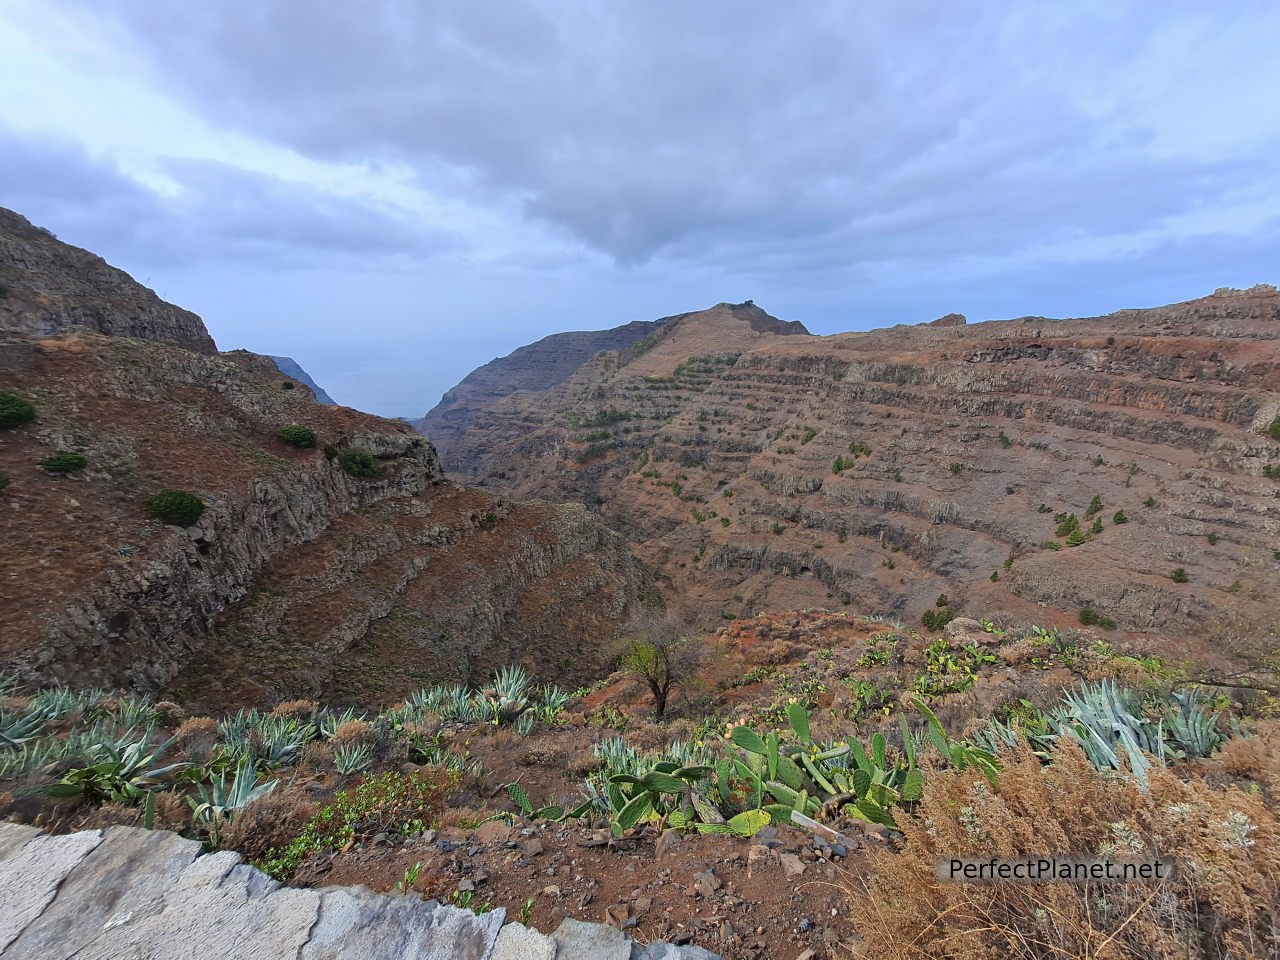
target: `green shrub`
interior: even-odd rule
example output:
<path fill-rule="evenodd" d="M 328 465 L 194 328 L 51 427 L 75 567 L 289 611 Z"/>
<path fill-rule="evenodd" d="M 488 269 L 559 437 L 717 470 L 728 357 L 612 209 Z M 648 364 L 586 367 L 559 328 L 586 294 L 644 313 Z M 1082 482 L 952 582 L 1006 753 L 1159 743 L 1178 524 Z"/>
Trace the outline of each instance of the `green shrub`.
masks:
<path fill-rule="evenodd" d="M 1119 510 L 1113 516 L 1113 524 L 1124 524 L 1128 522 L 1128 519 L 1123 510 Z"/>
<path fill-rule="evenodd" d="M 1280 464 L 1274 465 L 1268 464 L 1263 466 L 1262 475 L 1267 478 L 1280 480 Z"/>
<path fill-rule="evenodd" d="M 1055 536 L 1060 537 L 1067 537 L 1079 529 L 1079 518 L 1074 514 L 1069 514 L 1061 513 L 1054 516 L 1059 523 L 1055 530 Z"/>
<path fill-rule="evenodd" d="M 1189 579 L 1188 575 L 1184 568 L 1180 567 L 1172 571 L 1170 575 L 1171 580 L 1177 583 L 1187 583 Z"/>
<path fill-rule="evenodd" d="M 1266 435 L 1274 439 L 1280 440 L 1280 415 L 1274 419 L 1264 431 Z"/>
<path fill-rule="evenodd" d="M 925 628 L 931 630 L 940 630 L 955 617 L 944 603 L 938 605 L 936 609 L 927 610 L 922 616 L 921 621 Z"/>
<path fill-rule="evenodd" d="M 1156 506 L 1156 502 L 1154 498 L 1149 495 L 1144 501 L 1144 506 L 1148 507 L 1152 507 Z"/>
<path fill-rule="evenodd" d="M 1079 610 L 1078 618 L 1081 624 L 1087 626 L 1099 626 L 1105 629 L 1114 629 L 1116 625 L 1114 620 L 1088 607 L 1084 607 Z"/>
<path fill-rule="evenodd" d="M 29 422 L 35 418 L 35 408 L 26 400 L 17 394 L 6 392 L 0 392 L 0 429 L 14 428 Z"/>
<path fill-rule="evenodd" d="M 949 467 L 951 474 L 957 476 L 963 471 L 963 464 L 958 462 L 954 462 Z"/>
<path fill-rule="evenodd" d="M 287 391 L 295 389 L 295 383 L 286 380 L 281 383 L 281 388 Z"/>
<path fill-rule="evenodd" d="M 381 473 L 381 466 L 374 455 L 368 451 L 360 448 L 348 448 L 339 452 L 337 458 L 338 463 L 342 470 L 353 477 L 366 478 L 378 477 Z"/>
<path fill-rule="evenodd" d="M 46 471 L 56 474 L 70 474 L 84 469 L 87 464 L 86 458 L 82 455 L 73 451 L 61 450 L 41 462 L 40 466 Z"/>
<path fill-rule="evenodd" d="M 277 434 L 278 439 L 286 443 L 299 448 L 314 448 L 317 443 L 317 436 L 311 428 L 298 424 L 289 424 L 281 427 Z"/>
<path fill-rule="evenodd" d="M 204 513 L 205 505 L 202 499 L 195 495 L 185 491 L 167 489 L 145 501 L 146 507 L 151 514 L 166 523 L 183 527 L 193 525 Z"/>
<path fill-rule="evenodd" d="M 272 850 L 257 866 L 279 880 L 286 880 L 308 855 L 328 849 L 344 849 L 359 841 L 366 841 L 381 833 L 410 837 L 420 835 L 435 824 L 443 811 L 445 798 L 457 785 L 456 774 L 438 767 L 404 774 L 390 772 L 368 778 L 353 790 L 339 793 L 330 804 L 321 809 L 285 850 Z"/>
<path fill-rule="evenodd" d="M 1096 494 L 1092 499 L 1084 514 L 1086 519 L 1091 518 L 1102 511 L 1103 505 L 1101 497 Z"/>

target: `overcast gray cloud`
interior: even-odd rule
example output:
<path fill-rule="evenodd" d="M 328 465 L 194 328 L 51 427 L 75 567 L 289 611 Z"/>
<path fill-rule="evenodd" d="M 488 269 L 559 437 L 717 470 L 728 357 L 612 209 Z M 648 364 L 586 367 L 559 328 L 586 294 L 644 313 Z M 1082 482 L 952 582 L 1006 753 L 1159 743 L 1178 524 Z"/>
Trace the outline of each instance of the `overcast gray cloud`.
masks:
<path fill-rule="evenodd" d="M 409 2 L 57 0 L 36 8 L 0 2 L 0 44 L 11 43 L 0 86 L 40 75 L 39 94 L 0 105 L 24 174 L 0 185 L 0 202 L 41 211 L 154 274 L 206 316 L 221 343 L 295 354 L 313 372 L 340 399 L 392 413 L 417 413 L 475 363 L 558 329 L 619 323 L 752 295 L 777 313 L 827 331 L 922 319 L 956 308 L 974 316 L 1083 312 L 1177 300 L 1225 283 L 1272 280 L 1280 221 L 1280 66 L 1272 54 L 1280 7 L 1257 1 L 1207 8 L 1197 3 L 950 4 L 912 0 L 891 4 L 724 2 Z M 245 260 L 277 301 L 257 309 L 216 292 Z M 339 287 L 358 282 L 377 291 L 377 318 L 355 317 Z M 289 314 L 306 303 L 306 328 L 248 321 L 246 314 Z M 373 351 L 358 372 L 339 359 Z M 316 303 L 303 283 L 334 288 Z M 136 211 L 126 226 L 111 222 L 121 209 Z"/>

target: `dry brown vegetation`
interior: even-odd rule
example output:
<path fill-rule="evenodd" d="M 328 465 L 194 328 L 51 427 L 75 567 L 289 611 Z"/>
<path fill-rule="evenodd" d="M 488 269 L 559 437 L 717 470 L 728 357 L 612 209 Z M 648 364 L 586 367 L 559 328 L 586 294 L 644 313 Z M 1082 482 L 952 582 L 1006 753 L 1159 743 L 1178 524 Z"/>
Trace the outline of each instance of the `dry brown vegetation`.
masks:
<path fill-rule="evenodd" d="M 1078 749 L 1067 747 L 1046 768 L 1030 753 L 1009 757 L 996 786 L 970 771 L 935 773 L 919 810 L 904 823 L 905 847 L 901 852 L 877 851 L 869 858 L 869 875 L 852 899 L 855 923 L 876 960 L 928 958 L 999 960 L 1012 956 L 1033 958 L 1242 958 L 1275 955 L 1280 917 L 1280 822 L 1259 796 L 1238 788 L 1215 789 L 1194 775 L 1184 781 L 1168 770 L 1156 770 L 1145 793 L 1124 778 L 1099 774 Z M 1180 868 L 1174 881 L 1163 884 L 1084 884 L 948 883 L 934 878 L 935 859 L 1060 855 L 1095 856 L 1109 853 L 1119 857 L 1174 857 Z"/>

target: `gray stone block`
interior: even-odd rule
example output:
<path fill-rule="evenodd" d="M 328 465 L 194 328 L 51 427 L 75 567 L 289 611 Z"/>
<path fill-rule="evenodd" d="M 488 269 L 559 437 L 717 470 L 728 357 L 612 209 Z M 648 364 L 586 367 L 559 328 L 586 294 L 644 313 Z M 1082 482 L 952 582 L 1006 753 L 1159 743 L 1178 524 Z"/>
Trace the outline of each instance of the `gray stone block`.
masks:
<path fill-rule="evenodd" d="M 68 875 L 103 842 L 100 831 L 86 831 L 67 835 L 32 838 L 0 862 L 0 900 L 5 906 L 0 915 L 0 953 L 7 958 L 21 956 L 11 949 L 24 930 L 50 907 Z"/>
<path fill-rule="evenodd" d="M 598 924 L 586 923 L 572 918 L 565 918 L 551 937 L 557 945 L 556 960 L 631 960 L 632 941 L 613 927 Z"/>
<path fill-rule="evenodd" d="M 556 960 L 557 946 L 552 939 L 515 921 L 504 926 L 499 934 L 490 960 Z"/>
<path fill-rule="evenodd" d="M 644 947 L 634 944 L 630 960 L 720 960 L 719 956 L 699 947 L 690 945 L 680 946 L 664 943 L 657 943 Z"/>
<path fill-rule="evenodd" d="M 27 843 L 43 833 L 40 829 L 20 824 L 5 822 L 0 822 L 0 862 L 16 852 Z"/>

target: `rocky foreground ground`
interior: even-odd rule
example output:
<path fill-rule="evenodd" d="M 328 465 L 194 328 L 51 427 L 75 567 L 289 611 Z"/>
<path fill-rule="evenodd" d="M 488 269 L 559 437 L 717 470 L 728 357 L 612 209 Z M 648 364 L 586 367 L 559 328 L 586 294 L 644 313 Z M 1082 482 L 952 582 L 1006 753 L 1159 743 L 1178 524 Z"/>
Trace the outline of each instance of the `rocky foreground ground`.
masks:
<path fill-rule="evenodd" d="M 201 844 L 166 832 L 117 827 L 49 837 L 32 827 L 0 823 L 0 897 L 7 907 L 0 917 L 0 955 L 8 960 L 122 960 L 128 958 L 155 960 L 271 960 L 289 956 L 302 960 L 400 960 L 411 957 L 427 960 L 715 960 L 714 955 L 696 947 L 636 943 L 610 927 L 567 919 L 549 937 L 507 918 L 502 907 L 480 914 L 412 896 L 377 895 L 359 887 L 310 890 L 284 888 L 228 851 L 200 856 Z"/>

